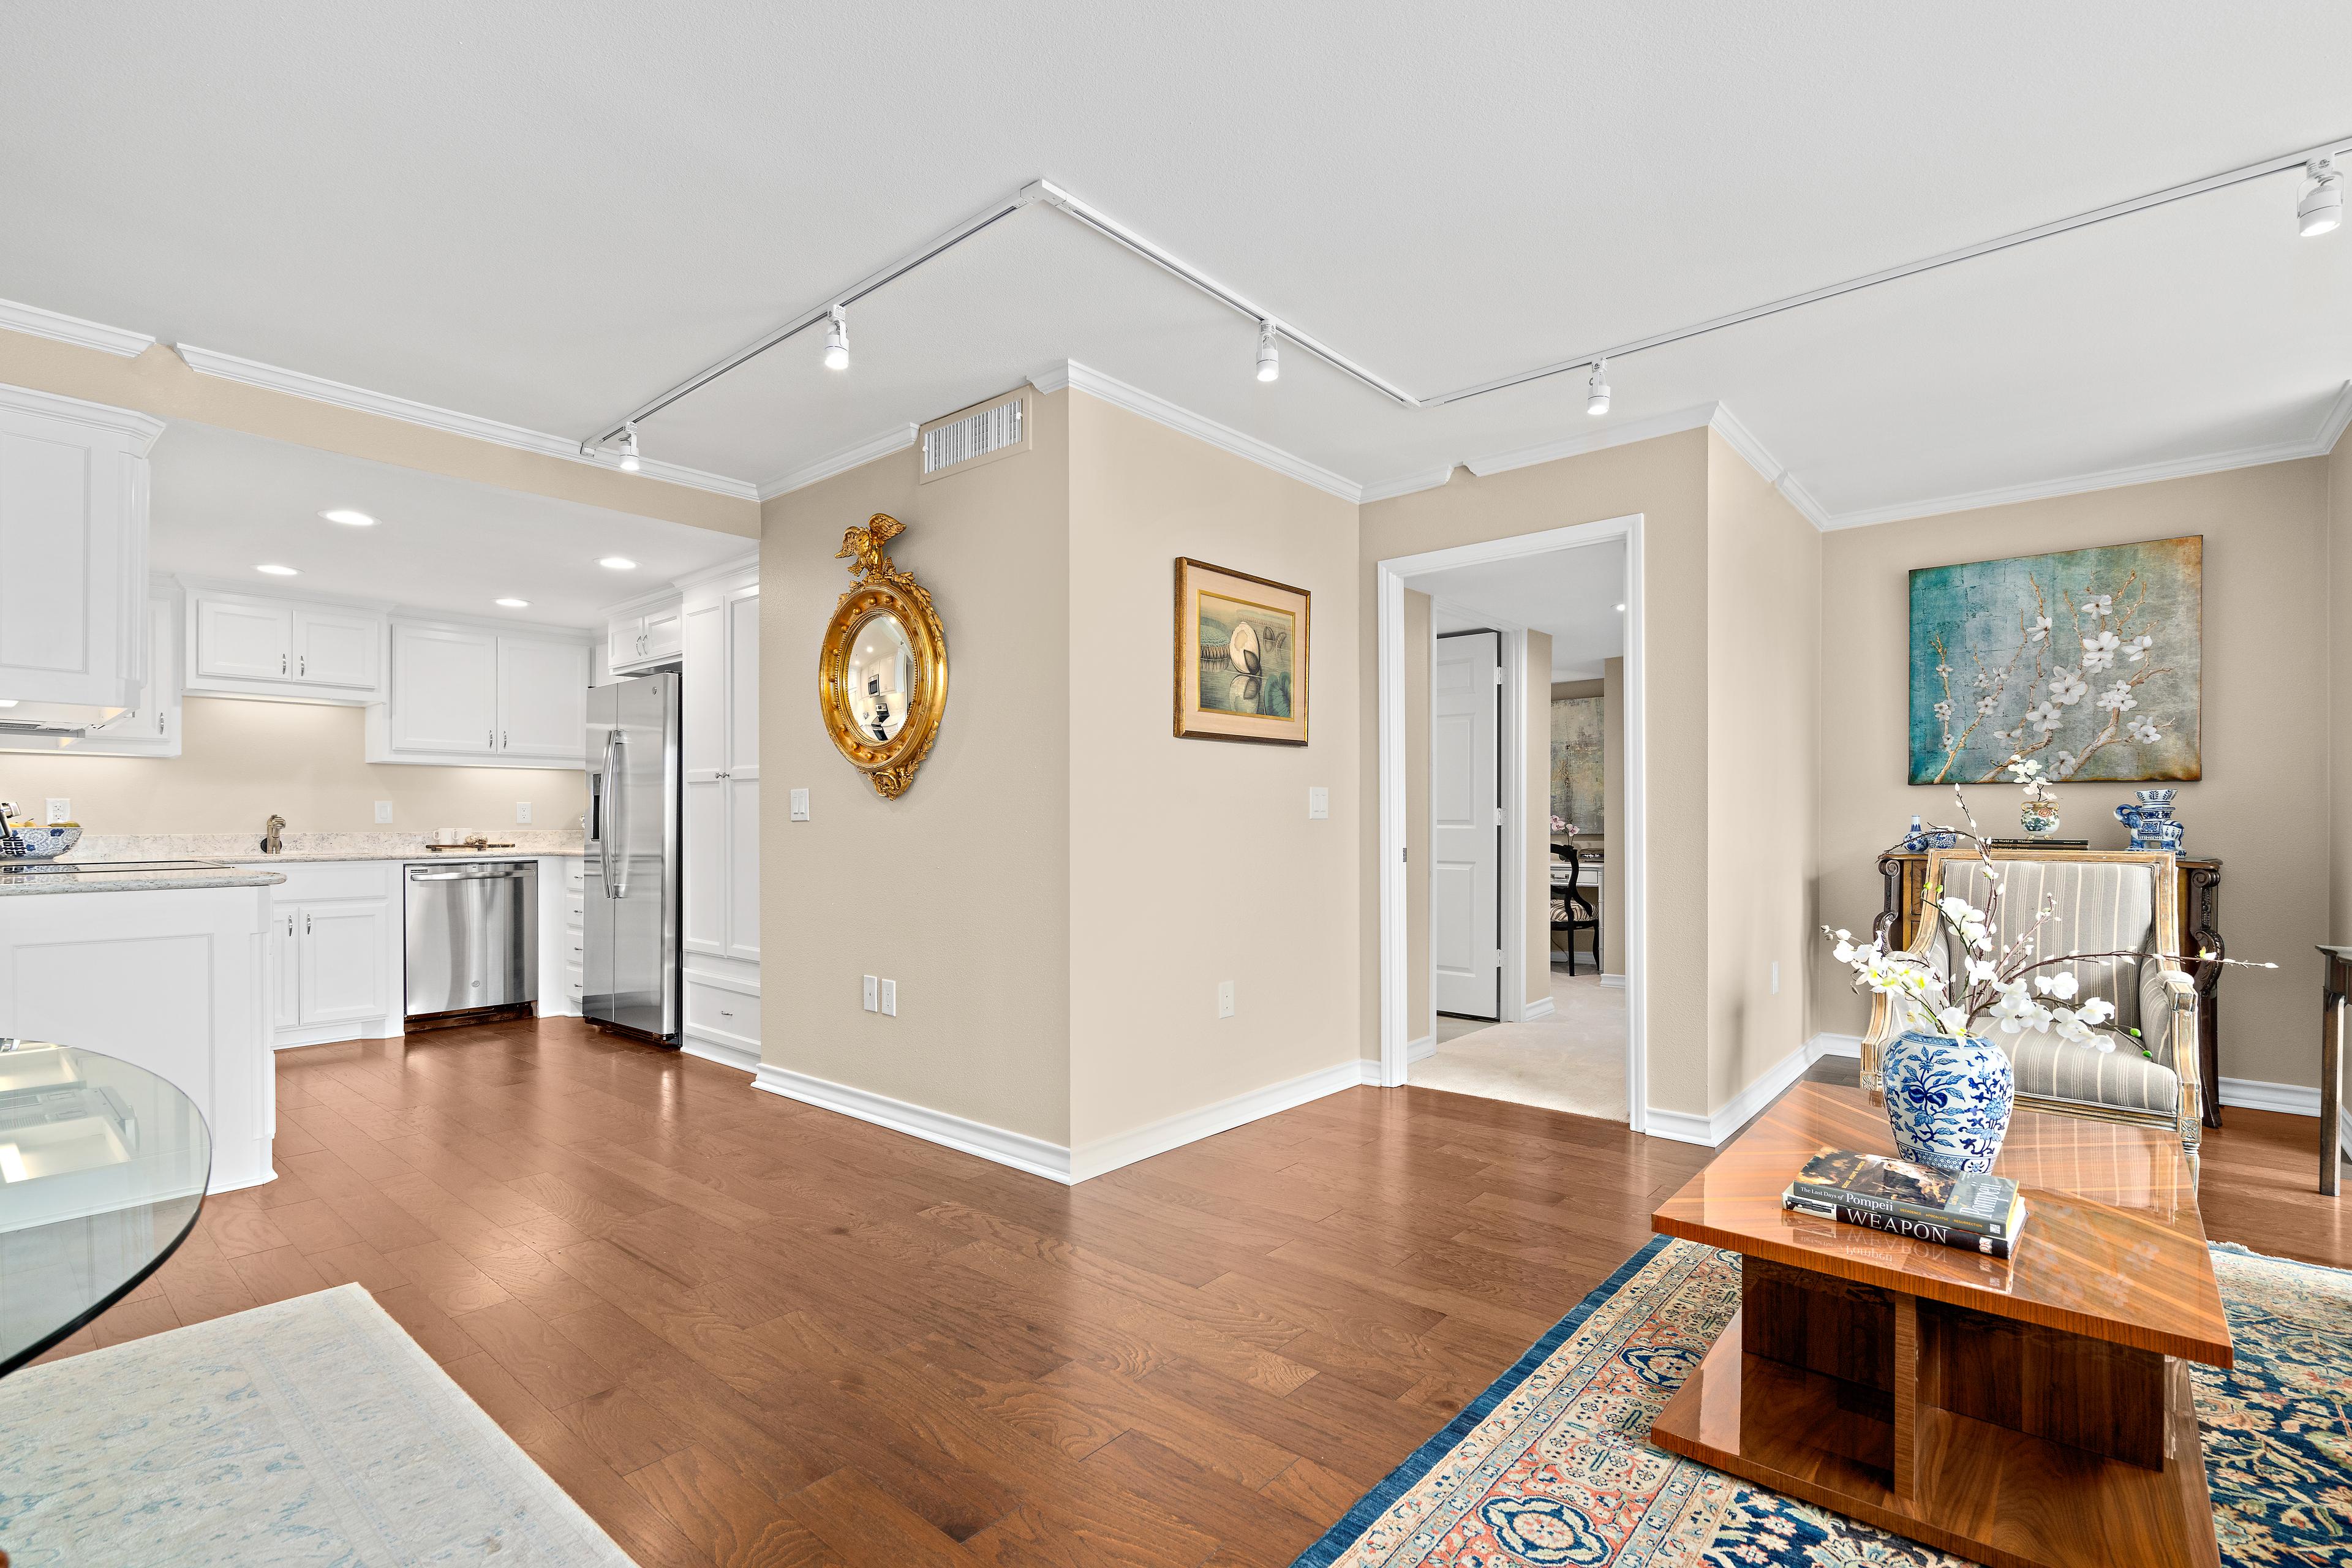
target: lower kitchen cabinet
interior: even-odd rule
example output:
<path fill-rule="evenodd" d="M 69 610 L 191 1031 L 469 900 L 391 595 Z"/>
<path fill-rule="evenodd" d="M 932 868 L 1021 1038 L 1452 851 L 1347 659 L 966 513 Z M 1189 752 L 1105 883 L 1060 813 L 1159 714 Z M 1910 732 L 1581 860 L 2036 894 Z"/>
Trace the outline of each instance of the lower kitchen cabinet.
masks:
<path fill-rule="evenodd" d="M 277 1047 L 345 1039 L 383 1037 L 402 1033 L 402 867 L 396 861 L 283 864 L 287 881 L 274 890 L 273 991 Z"/>

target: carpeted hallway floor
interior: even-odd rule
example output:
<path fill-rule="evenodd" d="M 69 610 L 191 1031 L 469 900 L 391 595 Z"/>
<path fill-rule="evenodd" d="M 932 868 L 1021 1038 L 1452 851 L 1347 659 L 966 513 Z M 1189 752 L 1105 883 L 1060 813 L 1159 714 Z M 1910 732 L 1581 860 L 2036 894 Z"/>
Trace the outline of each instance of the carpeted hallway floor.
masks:
<path fill-rule="evenodd" d="M 1550 1016 L 1526 1023 L 1496 1024 L 1440 1016 L 1435 1054 L 1408 1067 L 1409 1084 L 1622 1121 L 1625 1120 L 1625 1068 L 1626 993 L 1622 985 L 1603 986 L 1601 976 L 1586 972 L 1572 978 L 1557 966 L 1549 976 L 1555 1010 Z"/>

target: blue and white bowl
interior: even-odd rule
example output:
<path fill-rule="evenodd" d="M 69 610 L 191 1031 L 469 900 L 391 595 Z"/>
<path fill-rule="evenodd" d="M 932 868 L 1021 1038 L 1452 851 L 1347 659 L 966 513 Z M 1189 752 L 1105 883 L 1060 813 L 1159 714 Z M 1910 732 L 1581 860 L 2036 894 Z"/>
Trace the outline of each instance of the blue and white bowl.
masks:
<path fill-rule="evenodd" d="M 1881 1062 L 1882 1085 L 1891 1131 L 1902 1159 L 1950 1173 L 1983 1172 L 1990 1168 L 2005 1137 L 2014 1105 L 2014 1073 L 2010 1058 L 1990 1042 L 1974 1037 L 1961 1039 L 1916 1031 L 1905 1034 L 1885 1047 Z"/>
<path fill-rule="evenodd" d="M 0 863 L 53 860 L 72 849 L 82 835 L 82 829 L 77 826 L 19 827 L 14 836 L 26 847 L 20 852 L 0 834 Z"/>

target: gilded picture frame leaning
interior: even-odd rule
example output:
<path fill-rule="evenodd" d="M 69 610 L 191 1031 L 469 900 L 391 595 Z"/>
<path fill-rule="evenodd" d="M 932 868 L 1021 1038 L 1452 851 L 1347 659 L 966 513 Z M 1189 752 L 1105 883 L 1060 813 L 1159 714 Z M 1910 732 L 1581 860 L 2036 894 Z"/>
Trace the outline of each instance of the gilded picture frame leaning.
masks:
<path fill-rule="evenodd" d="M 1307 744 L 1310 693 L 1310 592 L 1186 557 L 1174 563 L 1174 723 L 1175 737 L 1302 746 Z"/>

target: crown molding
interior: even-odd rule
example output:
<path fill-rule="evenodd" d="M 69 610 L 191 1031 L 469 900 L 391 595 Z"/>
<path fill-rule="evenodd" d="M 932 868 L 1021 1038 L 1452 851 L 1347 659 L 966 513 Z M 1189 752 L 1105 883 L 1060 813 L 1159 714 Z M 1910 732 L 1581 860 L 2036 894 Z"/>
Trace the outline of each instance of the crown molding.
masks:
<path fill-rule="evenodd" d="M 1362 487 L 1360 500 L 1366 504 L 1432 489 L 1441 488 L 1450 482 L 1454 466 L 1449 465 L 1442 468 L 1428 470 Z"/>
<path fill-rule="evenodd" d="M 181 342 L 173 346 L 184 362 L 199 374 L 394 419 L 492 444 L 600 468 L 612 468 L 610 461 L 583 455 L 576 440 L 387 395 Z M 758 499 L 757 488 L 749 482 L 646 458 L 636 478 L 697 489 L 751 501 Z"/>
<path fill-rule="evenodd" d="M 724 579 L 758 567 L 761 561 L 761 550 L 755 547 L 745 553 L 673 579 L 672 587 L 681 591 Z"/>
<path fill-rule="evenodd" d="M 128 437 L 132 456 L 144 458 L 168 426 L 165 420 L 144 413 L 32 388 L 0 384 L 0 406 L 15 411 L 79 424 Z"/>
<path fill-rule="evenodd" d="M 791 471 L 757 488 L 757 498 L 763 502 L 860 466 L 916 444 L 918 426 L 913 421 L 892 426 L 888 430 Z"/>
<path fill-rule="evenodd" d="M 2304 439 L 2265 444 L 1911 501 L 1832 515 L 1823 527 L 1841 530 L 1947 514 L 2329 455 L 2352 418 L 2352 381 L 2340 387 L 2325 410 L 2313 435 Z"/>
<path fill-rule="evenodd" d="M 1360 502 L 1364 490 L 1356 482 L 1299 457 L 1075 362 L 1066 360 L 1030 376 L 1030 384 L 1047 395 L 1071 387 L 1353 503 Z"/>
<path fill-rule="evenodd" d="M 1717 403 L 1707 425 L 1819 532 L 1827 527 L 1828 513 L 1725 405 Z"/>
<path fill-rule="evenodd" d="M 1462 464 L 1481 478 L 1665 436 L 1708 426 L 1720 405 L 1708 403 L 1661 415 L 1619 424 L 1526 447 L 1465 459 Z"/>
<path fill-rule="evenodd" d="M 17 301 L 0 300 L 0 328 L 134 359 L 157 341 L 152 336 L 65 315 Z"/>

